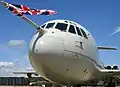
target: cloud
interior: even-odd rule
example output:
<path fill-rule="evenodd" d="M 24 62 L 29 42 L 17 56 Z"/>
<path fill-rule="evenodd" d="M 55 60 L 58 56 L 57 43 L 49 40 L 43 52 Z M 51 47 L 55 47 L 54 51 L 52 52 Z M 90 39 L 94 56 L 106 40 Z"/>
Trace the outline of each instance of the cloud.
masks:
<path fill-rule="evenodd" d="M 13 62 L 0 62 L 0 76 L 12 76 L 15 75 L 11 72 L 15 69 L 14 66 L 15 66 Z"/>
<path fill-rule="evenodd" d="M 14 74 L 13 72 L 18 71 L 25 71 L 25 70 L 21 65 L 20 67 L 17 63 L 9 62 L 0 62 L 0 76 L 25 76 L 23 75 Z"/>
<path fill-rule="evenodd" d="M 0 76 L 25 76 L 23 75 L 13 74 L 13 72 L 18 71 L 26 71 L 26 69 L 30 64 L 28 60 L 28 54 L 27 56 L 28 52 L 28 48 L 25 41 L 23 40 L 10 40 L 9 42 L 5 42 L 0 44 Z M 17 48 L 20 47 L 20 49 L 16 49 L 17 46 Z M 9 61 L 11 62 L 8 62 Z"/>
<path fill-rule="evenodd" d="M 26 70 L 27 71 L 34 71 L 34 69 L 30 66 L 31 67 L 27 67 Z"/>
<path fill-rule="evenodd" d="M 24 57 L 24 58 L 29 60 L 29 56 L 28 55 L 30 54 L 27 53 Z"/>
<path fill-rule="evenodd" d="M 18 47 L 28 44 L 23 40 L 11 40 L 8 42 L 8 46 L 17 47 Z"/>
<path fill-rule="evenodd" d="M 120 32 L 120 26 L 119 26 L 115 28 L 116 30 L 112 33 L 107 36 L 112 36 Z"/>
<path fill-rule="evenodd" d="M 13 62 L 0 62 L 0 67 L 10 67 L 14 65 Z"/>

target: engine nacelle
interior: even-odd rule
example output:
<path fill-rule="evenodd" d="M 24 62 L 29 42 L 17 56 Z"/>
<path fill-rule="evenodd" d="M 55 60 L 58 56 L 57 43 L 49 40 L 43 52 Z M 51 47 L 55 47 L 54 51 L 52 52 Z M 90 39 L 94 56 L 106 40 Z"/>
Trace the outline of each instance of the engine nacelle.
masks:
<path fill-rule="evenodd" d="M 107 69 L 111 70 L 110 69 L 114 70 L 118 70 L 119 68 L 119 67 L 115 65 L 113 66 L 107 66 L 103 68 Z"/>
<path fill-rule="evenodd" d="M 106 69 L 112 69 L 112 67 L 111 66 L 107 66 Z"/>
<path fill-rule="evenodd" d="M 116 66 L 116 65 L 111 68 L 114 70 L 118 70 L 119 69 L 118 66 Z"/>

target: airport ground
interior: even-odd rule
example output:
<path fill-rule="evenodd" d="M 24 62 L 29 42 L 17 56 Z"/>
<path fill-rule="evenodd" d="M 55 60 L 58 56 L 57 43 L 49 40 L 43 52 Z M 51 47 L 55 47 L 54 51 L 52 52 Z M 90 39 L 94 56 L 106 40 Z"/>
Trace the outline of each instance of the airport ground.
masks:
<path fill-rule="evenodd" d="M 0 87 L 66 87 L 68 86 L 63 86 L 52 84 L 48 81 L 41 77 L 33 77 L 29 78 L 23 77 L 0 77 Z M 105 87 L 103 86 L 81 86 L 84 87 Z M 120 86 L 116 86 L 116 87 L 120 87 Z M 73 87 L 72 85 L 71 87 Z"/>
<path fill-rule="evenodd" d="M 1 87 L 43 87 L 41 86 L 0 86 Z M 105 87 L 103 86 L 81 86 L 84 87 Z M 120 87 L 120 86 L 116 86 L 116 87 Z"/>

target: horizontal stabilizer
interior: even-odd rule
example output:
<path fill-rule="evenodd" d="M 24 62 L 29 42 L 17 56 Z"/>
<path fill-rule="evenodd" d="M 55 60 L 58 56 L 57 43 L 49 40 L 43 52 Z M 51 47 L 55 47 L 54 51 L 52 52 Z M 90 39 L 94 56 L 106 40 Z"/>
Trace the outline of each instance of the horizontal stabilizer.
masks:
<path fill-rule="evenodd" d="M 104 46 L 98 46 L 98 48 L 97 46 L 98 50 L 116 50 L 118 49 L 114 47 Z"/>

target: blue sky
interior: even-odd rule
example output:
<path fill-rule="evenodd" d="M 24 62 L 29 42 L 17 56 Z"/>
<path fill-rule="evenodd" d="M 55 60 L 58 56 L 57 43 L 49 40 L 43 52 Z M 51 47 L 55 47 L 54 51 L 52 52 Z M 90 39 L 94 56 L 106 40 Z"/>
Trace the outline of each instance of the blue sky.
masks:
<path fill-rule="evenodd" d="M 97 45 L 108 46 L 113 46 L 118 48 L 119 49 L 120 49 L 120 33 L 117 33 L 113 35 L 109 36 L 109 35 L 115 31 L 116 27 L 120 26 L 120 1 L 118 0 L 112 1 L 114 0 L 4 0 L 10 3 L 27 5 L 28 6 L 32 8 L 45 9 L 43 8 L 48 9 L 56 10 L 58 13 L 57 15 L 49 16 L 27 16 L 39 25 L 49 20 L 56 19 L 66 19 L 74 21 L 79 23 L 85 27 L 87 28 L 87 30 L 91 32 L 96 41 Z M 5 62 L 12 62 L 21 61 L 18 63 L 22 65 L 26 68 L 30 66 L 27 54 L 28 54 L 29 43 L 31 39 L 35 32 L 35 31 L 34 27 L 33 27 L 24 21 L 14 15 L 1 5 L 0 6 L 0 31 L 1 29 L 0 36 L 0 61 Z M 115 64 L 120 65 L 120 51 L 118 50 L 119 51 L 100 51 L 100 60 L 106 65 L 110 64 L 111 65 Z M 19 47 L 17 47 L 9 46 L 8 43 L 12 40 L 23 40 L 27 43 Z"/>

